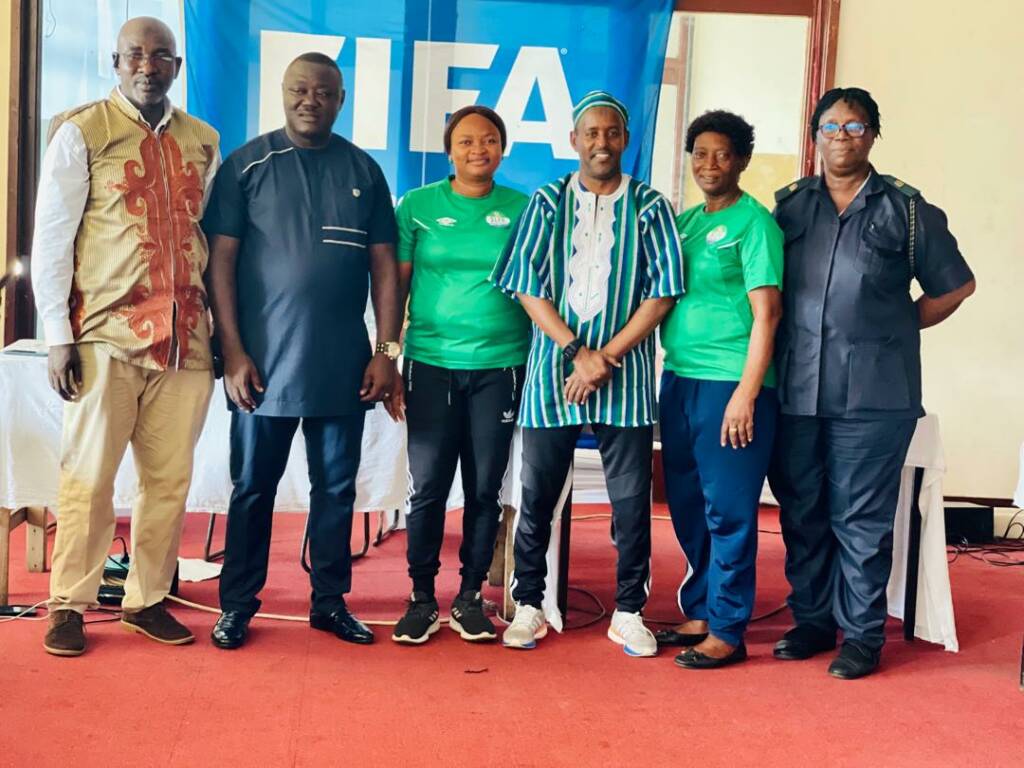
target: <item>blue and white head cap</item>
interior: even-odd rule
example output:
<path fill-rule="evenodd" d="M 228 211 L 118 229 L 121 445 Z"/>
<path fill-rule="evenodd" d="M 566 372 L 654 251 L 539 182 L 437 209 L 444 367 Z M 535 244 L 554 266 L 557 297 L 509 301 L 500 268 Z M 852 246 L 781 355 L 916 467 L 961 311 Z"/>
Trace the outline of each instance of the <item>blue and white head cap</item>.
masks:
<path fill-rule="evenodd" d="M 586 94 L 573 108 L 573 125 L 577 125 L 584 112 L 595 107 L 608 107 L 619 113 L 622 119 L 624 127 L 628 128 L 628 112 L 624 104 L 607 91 L 595 90 Z"/>

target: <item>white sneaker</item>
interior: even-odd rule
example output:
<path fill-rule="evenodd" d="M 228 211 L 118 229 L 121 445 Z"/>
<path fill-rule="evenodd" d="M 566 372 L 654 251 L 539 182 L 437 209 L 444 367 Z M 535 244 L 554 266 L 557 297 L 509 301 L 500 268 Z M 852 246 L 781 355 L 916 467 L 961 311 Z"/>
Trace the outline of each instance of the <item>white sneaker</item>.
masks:
<path fill-rule="evenodd" d="M 656 655 L 658 648 L 656 639 L 649 629 L 645 626 L 640 613 L 631 613 L 617 610 L 613 613 L 608 633 L 608 638 L 620 645 L 624 646 L 624 650 L 627 655 L 635 657 L 651 657 Z"/>
<path fill-rule="evenodd" d="M 547 625 L 542 610 L 529 605 L 517 604 L 515 616 L 503 635 L 502 642 L 505 647 L 523 649 L 533 649 L 536 645 L 536 640 L 543 638 L 547 633 Z"/>

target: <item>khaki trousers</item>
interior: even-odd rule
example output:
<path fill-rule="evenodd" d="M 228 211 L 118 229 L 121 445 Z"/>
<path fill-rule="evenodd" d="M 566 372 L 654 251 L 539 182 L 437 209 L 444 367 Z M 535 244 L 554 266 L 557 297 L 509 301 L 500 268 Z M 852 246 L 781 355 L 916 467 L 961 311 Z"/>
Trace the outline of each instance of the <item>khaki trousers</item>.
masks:
<path fill-rule="evenodd" d="M 212 372 L 188 370 L 153 371 L 111 358 L 98 344 L 79 344 L 83 380 L 78 399 L 64 406 L 57 531 L 52 559 L 50 611 L 68 609 L 80 612 L 96 604 L 103 568 L 116 529 L 113 502 L 114 479 L 129 442 L 132 448 L 139 486 L 131 517 L 131 562 L 124 588 L 123 611 L 134 612 L 158 603 L 168 594 L 175 569 L 187 495 L 191 480 L 194 450 L 206 416 L 212 389 Z"/>

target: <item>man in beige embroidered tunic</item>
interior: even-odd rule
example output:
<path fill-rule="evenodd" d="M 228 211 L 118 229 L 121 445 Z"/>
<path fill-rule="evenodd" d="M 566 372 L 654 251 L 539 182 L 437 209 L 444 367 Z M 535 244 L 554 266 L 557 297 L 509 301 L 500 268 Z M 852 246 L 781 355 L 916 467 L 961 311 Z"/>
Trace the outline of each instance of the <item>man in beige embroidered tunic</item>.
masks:
<path fill-rule="evenodd" d="M 132 560 L 125 580 L 122 625 L 166 644 L 185 644 L 195 638 L 162 607 L 173 578 L 195 446 L 206 415 L 212 385 L 210 333 L 203 277 L 207 261 L 207 243 L 199 226 L 207 189 L 219 163 L 218 136 L 213 128 L 172 106 L 165 96 L 182 65 L 171 30 L 156 19 L 141 17 L 127 21 L 119 33 L 113 65 L 120 82 L 108 98 L 73 109 L 54 118 L 40 176 L 32 260 L 33 287 L 49 352 L 49 383 L 65 401 L 57 529 L 52 568 L 49 629 L 43 645 L 52 655 L 75 656 L 86 650 L 81 614 L 95 602 L 114 531 L 113 480 L 130 442 L 140 486 L 132 512 Z"/>

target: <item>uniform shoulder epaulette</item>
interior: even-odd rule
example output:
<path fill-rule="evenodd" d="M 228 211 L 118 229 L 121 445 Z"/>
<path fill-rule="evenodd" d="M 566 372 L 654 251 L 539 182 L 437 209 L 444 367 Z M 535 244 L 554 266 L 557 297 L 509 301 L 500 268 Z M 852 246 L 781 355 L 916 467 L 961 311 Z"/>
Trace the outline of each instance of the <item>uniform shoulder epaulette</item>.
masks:
<path fill-rule="evenodd" d="M 51 141 L 53 137 L 62 124 L 71 118 L 97 104 L 101 103 L 105 99 L 100 99 L 77 106 L 54 115 L 51 119 L 47 135 L 47 144 Z"/>
<path fill-rule="evenodd" d="M 797 180 L 779 189 L 775 193 L 775 201 L 778 203 L 789 197 L 794 193 L 804 188 L 814 180 L 815 176 L 808 176 Z"/>
<path fill-rule="evenodd" d="M 890 175 L 882 175 L 882 179 L 888 184 L 903 194 L 910 198 L 918 196 L 921 194 L 919 190 L 894 176 Z"/>

